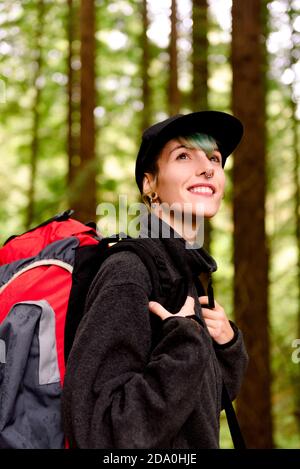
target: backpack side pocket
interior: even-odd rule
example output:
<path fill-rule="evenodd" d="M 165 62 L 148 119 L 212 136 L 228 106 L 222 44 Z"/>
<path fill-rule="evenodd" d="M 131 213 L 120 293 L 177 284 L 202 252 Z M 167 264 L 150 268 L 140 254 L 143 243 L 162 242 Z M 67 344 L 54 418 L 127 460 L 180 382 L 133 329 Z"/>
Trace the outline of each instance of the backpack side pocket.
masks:
<path fill-rule="evenodd" d="M 5 345 L 5 363 L 1 363 L 0 402 L 0 448 L 64 448 L 64 440 L 61 423 L 60 406 L 61 389 L 59 369 L 57 361 L 54 312 L 46 300 L 16 303 L 9 312 L 6 318 L 0 325 L 0 339 Z"/>

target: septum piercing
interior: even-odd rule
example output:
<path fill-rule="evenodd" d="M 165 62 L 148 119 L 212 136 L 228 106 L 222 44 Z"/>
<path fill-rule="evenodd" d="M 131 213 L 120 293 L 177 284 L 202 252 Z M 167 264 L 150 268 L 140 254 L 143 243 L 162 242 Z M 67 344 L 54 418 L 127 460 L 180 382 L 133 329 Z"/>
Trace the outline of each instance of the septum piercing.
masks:
<path fill-rule="evenodd" d="M 206 178 L 210 178 L 213 177 L 213 171 L 211 170 L 209 171 L 205 171 L 205 174 Z"/>

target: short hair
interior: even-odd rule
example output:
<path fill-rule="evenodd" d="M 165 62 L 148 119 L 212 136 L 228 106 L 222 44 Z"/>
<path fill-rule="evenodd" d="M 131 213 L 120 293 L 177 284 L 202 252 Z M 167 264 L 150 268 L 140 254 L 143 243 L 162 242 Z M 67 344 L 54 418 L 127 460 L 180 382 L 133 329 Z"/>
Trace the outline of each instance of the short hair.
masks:
<path fill-rule="evenodd" d="M 208 156 L 212 155 L 214 151 L 218 149 L 218 147 L 217 143 L 214 138 L 209 135 L 201 133 L 196 133 L 186 136 L 178 136 L 177 139 L 181 142 L 179 143 L 184 143 L 187 148 L 196 149 L 200 149 L 204 151 Z"/>
<path fill-rule="evenodd" d="M 178 139 L 182 143 L 188 148 L 193 149 L 200 149 L 204 151 L 208 156 L 212 155 L 214 151 L 218 149 L 217 143 L 215 139 L 209 135 L 202 133 L 196 133 L 192 134 L 172 137 Z M 152 174 L 156 179 L 159 171 L 158 162 L 161 152 L 161 150 L 147 165 L 144 171 Z M 142 199 L 149 210 L 150 208 L 150 204 L 149 202 L 151 193 L 142 193 Z"/>

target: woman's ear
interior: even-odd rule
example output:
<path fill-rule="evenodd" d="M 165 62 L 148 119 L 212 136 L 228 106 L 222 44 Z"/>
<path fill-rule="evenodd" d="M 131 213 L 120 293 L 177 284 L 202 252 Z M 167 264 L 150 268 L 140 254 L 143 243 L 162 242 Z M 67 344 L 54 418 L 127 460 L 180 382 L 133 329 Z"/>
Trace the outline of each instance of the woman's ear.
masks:
<path fill-rule="evenodd" d="M 154 191 L 155 189 L 155 183 L 153 174 L 149 173 L 144 173 L 143 184 L 143 193 L 146 194 Z"/>

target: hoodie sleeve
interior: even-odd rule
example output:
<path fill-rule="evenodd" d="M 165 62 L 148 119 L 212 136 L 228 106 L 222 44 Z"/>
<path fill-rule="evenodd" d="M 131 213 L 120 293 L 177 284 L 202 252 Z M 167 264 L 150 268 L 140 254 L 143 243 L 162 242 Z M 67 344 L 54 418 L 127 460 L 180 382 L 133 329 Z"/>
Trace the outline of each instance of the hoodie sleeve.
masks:
<path fill-rule="evenodd" d="M 232 401 L 236 398 L 240 389 L 242 382 L 248 363 L 248 355 L 245 346 L 242 333 L 238 327 L 231 321 L 230 322 L 234 332 L 234 336 L 230 342 L 221 345 L 215 342 L 214 345 L 215 350 L 222 373 L 223 378 L 230 397 Z"/>
<path fill-rule="evenodd" d="M 151 288 L 149 275 L 144 265 L 135 253 L 121 252 L 113 255 L 104 262 L 92 287 L 87 302 L 87 310 L 79 329 L 68 361 L 63 392 L 63 414 L 66 435 L 71 445 L 83 448 L 152 448 L 167 447 L 182 427 L 194 408 L 195 402 L 191 397 L 195 388 L 199 386 L 205 370 L 210 351 L 210 340 L 197 322 L 186 318 L 170 318 L 160 322 L 160 337 L 152 349 L 152 333 L 150 315 L 148 305 Z"/>

